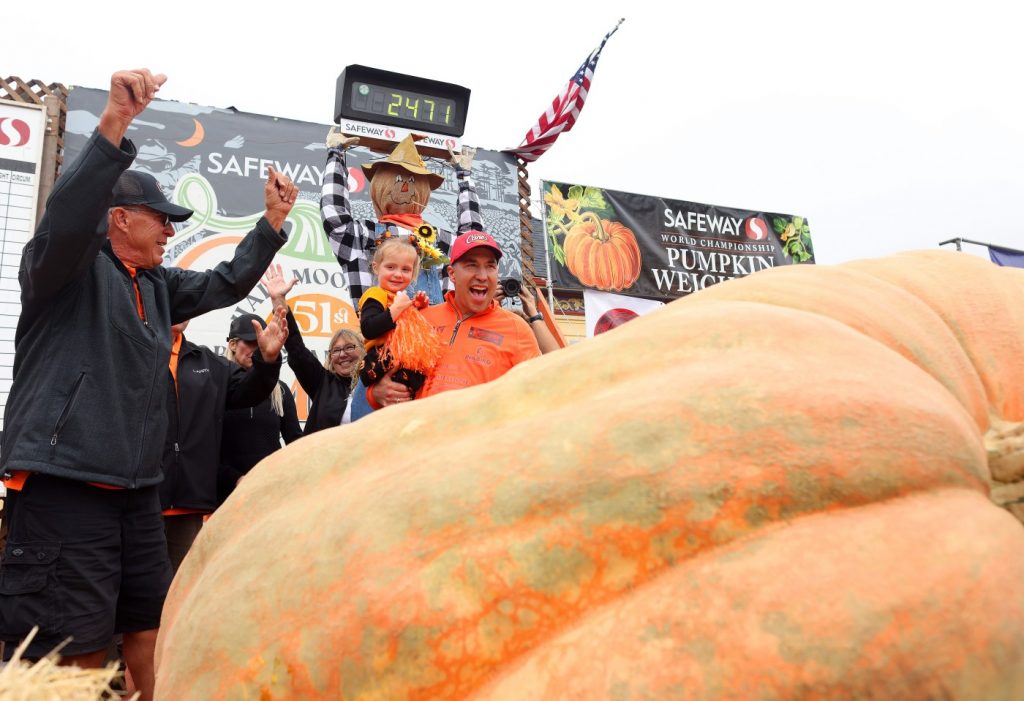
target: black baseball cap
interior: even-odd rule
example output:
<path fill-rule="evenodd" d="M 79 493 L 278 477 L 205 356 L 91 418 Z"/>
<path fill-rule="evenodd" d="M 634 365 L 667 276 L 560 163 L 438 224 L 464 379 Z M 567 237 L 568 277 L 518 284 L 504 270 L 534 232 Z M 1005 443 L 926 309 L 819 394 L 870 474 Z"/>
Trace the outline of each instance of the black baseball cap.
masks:
<path fill-rule="evenodd" d="M 190 218 L 194 212 L 187 208 L 173 204 L 167 200 L 155 178 L 148 173 L 137 170 L 127 170 L 121 174 L 113 189 L 113 200 L 110 207 L 142 205 L 167 215 L 172 222 L 183 222 Z"/>
<path fill-rule="evenodd" d="M 252 321 L 257 321 L 264 330 L 267 324 L 262 317 L 252 314 L 242 314 L 232 320 L 229 330 L 229 334 L 227 340 L 238 339 L 254 343 L 257 339 L 257 335 L 252 326 Z"/>

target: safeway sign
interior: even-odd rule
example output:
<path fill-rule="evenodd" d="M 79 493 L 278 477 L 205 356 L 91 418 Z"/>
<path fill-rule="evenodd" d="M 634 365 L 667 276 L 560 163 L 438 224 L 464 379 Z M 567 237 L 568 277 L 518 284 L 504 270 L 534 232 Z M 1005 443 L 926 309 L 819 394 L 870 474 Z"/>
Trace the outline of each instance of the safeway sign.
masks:
<path fill-rule="evenodd" d="M 589 288 L 654 299 L 669 299 L 684 296 L 709 286 L 780 265 L 814 262 L 809 223 L 801 216 L 737 209 L 647 196 L 573 184 L 543 181 L 545 215 L 544 224 L 552 259 L 551 270 L 556 286 Z"/>

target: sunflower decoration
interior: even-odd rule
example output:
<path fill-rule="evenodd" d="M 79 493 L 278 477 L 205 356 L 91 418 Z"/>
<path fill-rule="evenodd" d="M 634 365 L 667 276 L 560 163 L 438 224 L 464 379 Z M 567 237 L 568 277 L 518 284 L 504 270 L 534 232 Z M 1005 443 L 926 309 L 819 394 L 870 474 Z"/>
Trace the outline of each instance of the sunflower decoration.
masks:
<path fill-rule="evenodd" d="M 420 253 L 421 267 L 430 268 L 446 264 L 450 261 L 435 245 L 437 238 L 437 229 L 430 224 L 424 223 L 415 229 L 410 237 L 413 244 Z"/>

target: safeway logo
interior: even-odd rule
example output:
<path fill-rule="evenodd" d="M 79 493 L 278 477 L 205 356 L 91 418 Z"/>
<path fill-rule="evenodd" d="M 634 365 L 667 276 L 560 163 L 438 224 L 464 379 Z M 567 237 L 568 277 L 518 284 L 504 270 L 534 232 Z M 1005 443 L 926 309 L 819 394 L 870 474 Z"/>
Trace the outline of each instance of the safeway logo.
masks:
<path fill-rule="evenodd" d="M 456 145 L 456 141 L 450 138 L 445 140 L 445 145 L 450 149 L 454 149 Z"/>
<path fill-rule="evenodd" d="M 759 241 L 768 238 L 768 228 L 766 223 L 761 217 L 751 217 L 746 220 L 744 227 L 745 233 L 748 239 Z"/>
<path fill-rule="evenodd" d="M 21 119 L 13 118 L 0 118 L 0 146 L 8 146 L 19 147 L 25 145 L 28 141 L 30 137 L 30 128 L 28 124 Z"/>
<path fill-rule="evenodd" d="M 362 192 L 366 186 L 366 179 L 360 169 L 351 167 L 348 170 L 348 188 L 350 193 Z"/>
<path fill-rule="evenodd" d="M 389 139 L 393 139 L 396 137 L 396 133 L 394 129 L 388 128 L 384 130 L 384 136 Z"/>

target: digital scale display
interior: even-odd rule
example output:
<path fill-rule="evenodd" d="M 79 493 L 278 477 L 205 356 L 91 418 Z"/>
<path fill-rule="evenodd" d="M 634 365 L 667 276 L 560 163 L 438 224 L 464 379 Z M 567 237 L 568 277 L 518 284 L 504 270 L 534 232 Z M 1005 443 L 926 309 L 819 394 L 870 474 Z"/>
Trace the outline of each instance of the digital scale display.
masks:
<path fill-rule="evenodd" d="M 382 118 L 396 118 L 431 125 L 433 131 L 452 127 L 455 123 L 457 115 L 457 108 L 454 101 L 440 96 L 361 82 L 354 82 L 351 86 L 350 104 L 353 111 L 362 113 L 372 121 L 380 122 Z"/>
<path fill-rule="evenodd" d="M 345 68 L 337 79 L 335 102 L 335 122 L 340 123 L 345 118 L 404 128 L 410 130 L 460 137 L 464 133 L 470 94 L 470 90 L 458 85 L 357 65 L 350 65 Z"/>

